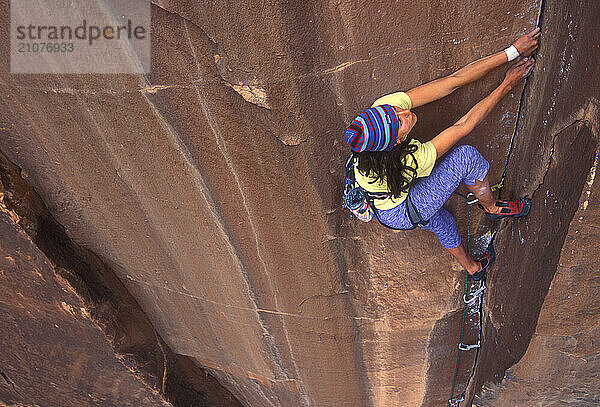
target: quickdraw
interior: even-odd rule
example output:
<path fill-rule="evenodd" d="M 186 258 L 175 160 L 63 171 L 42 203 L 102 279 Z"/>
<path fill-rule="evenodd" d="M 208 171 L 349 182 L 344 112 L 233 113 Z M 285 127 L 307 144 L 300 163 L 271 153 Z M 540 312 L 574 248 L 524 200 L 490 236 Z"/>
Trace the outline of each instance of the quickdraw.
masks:
<path fill-rule="evenodd" d="M 456 407 L 460 405 L 460 402 L 464 401 L 464 393 L 458 398 L 453 398 L 449 400 L 449 405 L 452 407 Z"/>
<path fill-rule="evenodd" d="M 466 201 L 466 205 L 471 205 L 479 202 L 479 201 L 478 197 L 477 199 L 474 194 L 470 192 L 466 195 L 457 192 L 453 192 L 457 195 L 463 197 Z M 503 181 L 500 182 L 490 187 L 491 192 L 499 190 L 503 187 Z"/>

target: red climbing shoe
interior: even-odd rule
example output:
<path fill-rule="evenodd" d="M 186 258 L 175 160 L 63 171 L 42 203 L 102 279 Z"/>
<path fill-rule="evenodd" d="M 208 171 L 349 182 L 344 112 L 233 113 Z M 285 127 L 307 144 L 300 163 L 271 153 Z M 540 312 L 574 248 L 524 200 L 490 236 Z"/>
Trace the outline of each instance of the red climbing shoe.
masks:
<path fill-rule="evenodd" d="M 500 201 L 496 202 L 496 206 L 501 207 L 500 213 L 496 214 L 485 212 L 487 217 L 493 220 L 497 220 L 508 217 L 522 217 L 528 214 L 530 210 L 531 206 L 531 199 L 527 198 L 523 198 L 517 201 Z"/>
<path fill-rule="evenodd" d="M 476 273 L 471 275 L 467 275 L 467 281 L 479 281 L 485 278 L 486 271 L 490 265 L 494 262 L 495 258 L 495 254 L 494 249 L 491 242 L 486 249 L 482 257 L 478 260 L 482 265 L 482 269 Z"/>

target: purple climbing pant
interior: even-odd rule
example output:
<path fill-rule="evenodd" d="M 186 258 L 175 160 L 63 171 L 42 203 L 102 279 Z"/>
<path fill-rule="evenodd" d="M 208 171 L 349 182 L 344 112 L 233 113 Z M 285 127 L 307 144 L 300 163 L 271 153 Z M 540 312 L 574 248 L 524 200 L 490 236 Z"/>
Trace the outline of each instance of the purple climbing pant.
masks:
<path fill-rule="evenodd" d="M 423 219 L 429 221 L 423 229 L 429 230 L 435 233 L 443 247 L 453 249 L 460 245 L 461 240 L 454 217 L 448 211 L 442 207 L 462 181 L 467 185 L 474 185 L 476 180 L 482 181 L 489 170 L 489 162 L 471 145 L 462 145 L 454 149 L 434 168 L 429 176 L 417 180 L 410 189 L 410 195 L 413 203 Z M 378 211 L 380 219 L 384 224 L 397 229 L 411 229 L 412 225 L 408 215 L 405 201 L 391 209 Z"/>

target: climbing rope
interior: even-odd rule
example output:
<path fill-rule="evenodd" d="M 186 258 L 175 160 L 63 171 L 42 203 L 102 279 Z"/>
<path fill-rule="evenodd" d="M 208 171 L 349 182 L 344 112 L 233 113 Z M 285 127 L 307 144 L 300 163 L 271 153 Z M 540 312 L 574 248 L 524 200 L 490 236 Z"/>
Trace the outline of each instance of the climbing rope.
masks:
<path fill-rule="evenodd" d="M 450 407 L 458 407 L 465 398 L 466 390 L 474 374 L 481 346 L 482 329 L 483 297 L 486 288 L 485 283 L 485 279 L 480 280 L 479 287 L 469 295 L 468 273 L 465 269 L 465 293 L 463 296 L 463 304 L 464 302 L 461 328 L 460 341 L 458 347 L 458 353 L 457 360 L 450 397 L 448 401 Z M 456 382 L 459 370 L 461 354 L 464 351 L 468 351 L 476 348 L 476 352 L 472 369 L 462 392 L 460 395 L 455 395 L 456 386 Z M 479 316 L 478 337 L 476 344 L 464 344 L 464 333 L 467 308 L 476 302 L 478 299 L 477 310 Z M 469 251 L 470 237 L 471 205 L 477 203 L 478 199 L 471 193 L 464 195 L 457 192 L 454 193 L 464 198 L 466 202 L 468 210 L 467 219 L 467 239 L 466 250 Z M 504 180 L 504 175 L 502 180 L 490 188 L 493 192 L 502 188 Z M 493 241 L 495 233 L 490 240 Z"/>

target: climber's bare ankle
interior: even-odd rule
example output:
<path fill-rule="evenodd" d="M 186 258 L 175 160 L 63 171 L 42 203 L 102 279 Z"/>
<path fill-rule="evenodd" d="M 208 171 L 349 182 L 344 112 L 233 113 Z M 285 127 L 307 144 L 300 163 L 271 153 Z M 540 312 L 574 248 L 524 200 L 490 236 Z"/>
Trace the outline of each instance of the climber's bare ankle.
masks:
<path fill-rule="evenodd" d="M 482 265 L 479 261 L 475 261 L 474 260 L 473 265 L 468 268 L 467 267 L 467 272 L 472 275 L 482 270 Z"/>
<path fill-rule="evenodd" d="M 501 202 L 499 201 L 495 201 L 493 205 L 484 207 L 486 212 L 492 214 L 498 214 L 501 212 L 502 208 L 498 206 L 495 205 L 496 202 Z"/>

